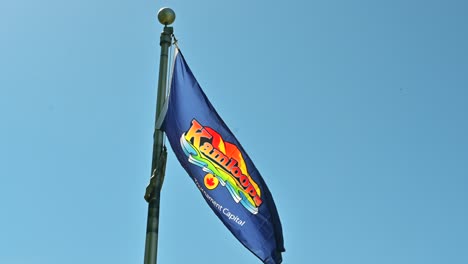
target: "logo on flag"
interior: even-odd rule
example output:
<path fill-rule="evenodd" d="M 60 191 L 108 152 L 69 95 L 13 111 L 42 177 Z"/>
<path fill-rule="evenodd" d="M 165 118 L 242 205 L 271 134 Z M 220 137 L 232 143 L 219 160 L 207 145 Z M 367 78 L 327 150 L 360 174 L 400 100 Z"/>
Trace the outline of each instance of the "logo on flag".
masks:
<path fill-rule="evenodd" d="M 202 168 L 203 171 L 207 173 L 205 177 L 205 186 L 211 190 L 217 187 L 218 182 L 227 189 L 236 203 L 240 203 L 253 214 L 258 214 L 258 207 L 263 203 L 260 194 L 260 190 L 257 184 L 248 173 L 245 162 L 240 151 L 234 144 L 224 141 L 222 137 L 215 131 L 209 127 L 204 127 L 195 119 L 194 119 L 189 130 L 181 136 L 180 143 L 185 153 L 188 157 L 188 161 Z"/>

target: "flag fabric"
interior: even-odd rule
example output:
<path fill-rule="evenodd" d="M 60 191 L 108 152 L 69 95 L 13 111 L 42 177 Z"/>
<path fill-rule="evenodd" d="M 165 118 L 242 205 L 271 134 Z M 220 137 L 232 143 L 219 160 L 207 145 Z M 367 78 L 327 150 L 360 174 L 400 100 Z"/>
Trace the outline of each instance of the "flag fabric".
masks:
<path fill-rule="evenodd" d="M 270 192 L 262 177 L 240 144 L 213 107 L 193 75 L 180 51 L 176 49 L 174 65 L 169 98 L 166 104 L 165 115 L 162 121 L 161 128 L 166 134 L 173 150 L 179 161 L 192 179 L 211 209 L 238 240 L 248 249 L 265 263 L 270 264 L 278 264 L 282 262 L 281 254 L 284 250 L 282 229 L 277 210 Z"/>

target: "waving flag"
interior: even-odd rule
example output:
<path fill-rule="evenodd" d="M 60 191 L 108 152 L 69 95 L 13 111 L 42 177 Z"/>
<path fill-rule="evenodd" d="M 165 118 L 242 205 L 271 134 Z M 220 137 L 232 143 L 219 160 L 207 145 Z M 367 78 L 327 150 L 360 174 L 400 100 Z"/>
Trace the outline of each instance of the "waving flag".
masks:
<path fill-rule="evenodd" d="M 282 229 L 278 213 L 271 194 L 260 174 L 238 141 L 216 112 L 199 85 L 179 50 L 176 55 L 169 98 L 167 106 L 167 111 L 161 126 L 166 133 L 172 148 L 179 161 L 192 179 L 206 201 L 213 211 L 238 240 L 265 263 L 270 264 L 278 264 L 282 262 L 281 254 L 284 250 Z"/>

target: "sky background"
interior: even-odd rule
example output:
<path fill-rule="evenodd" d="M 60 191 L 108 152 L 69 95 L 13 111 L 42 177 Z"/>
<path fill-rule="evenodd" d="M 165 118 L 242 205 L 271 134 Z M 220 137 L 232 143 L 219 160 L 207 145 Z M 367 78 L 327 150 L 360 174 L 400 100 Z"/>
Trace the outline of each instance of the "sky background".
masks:
<path fill-rule="evenodd" d="M 285 243 L 284 263 L 357 264 L 460 264 L 468 262 L 468 2 L 451 0 L 395 0 L 391 1 L 359 0 L 224 1 L 44 0 L 0 0 L 0 264 L 22 264 L 143 263 L 147 208 L 143 196 L 149 180 L 161 27 L 155 16 L 159 8 L 170 5 L 176 12 L 175 33 L 187 61 L 208 97 L 249 154 L 270 188 L 282 220 Z M 258 259 L 241 245 L 214 215 L 170 150 L 162 195 L 158 263 L 199 263 L 214 264 L 261 263 Z"/>

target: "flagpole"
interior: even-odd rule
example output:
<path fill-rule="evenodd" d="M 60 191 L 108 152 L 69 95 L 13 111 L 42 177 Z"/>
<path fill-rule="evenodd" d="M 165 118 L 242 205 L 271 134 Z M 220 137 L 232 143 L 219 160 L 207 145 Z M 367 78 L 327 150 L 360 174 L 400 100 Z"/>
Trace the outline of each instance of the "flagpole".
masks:
<path fill-rule="evenodd" d="M 159 226 L 160 194 L 164 178 L 165 172 L 166 157 L 167 153 L 163 143 L 163 132 L 155 126 L 153 137 L 153 148 L 151 174 L 151 178 L 145 194 L 145 199 L 148 203 L 148 212 L 146 238 L 144 264 L 157 264 L 157 259 L 158 235 Z M 175 19 L 175 14 L 173 10 L 169 8 L 161 8 L 158 13 L 158 21 L 165 26 L 160 37 L 160 44 L 161 48 L 158 87 L 155 120 L 155 125 L 158 120 L 158 118 L 161 113 L 166 97 L 166 85 L 167 81 L 169 49 L 172 41 L 173 27 L 166 26 L 173 23 Z"/>

